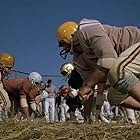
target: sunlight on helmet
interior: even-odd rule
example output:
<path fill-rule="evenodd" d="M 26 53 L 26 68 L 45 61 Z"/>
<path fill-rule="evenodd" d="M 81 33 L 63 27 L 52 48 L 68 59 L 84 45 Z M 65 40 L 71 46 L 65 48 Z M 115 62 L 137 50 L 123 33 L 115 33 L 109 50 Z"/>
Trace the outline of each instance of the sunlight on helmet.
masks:
<path fill-rule="evenodd" d="M 71 91 L 72 90 L 68 87 L 65 87 L 64 85 L 64 87 L 60 89 L 60 92 L 61 96 L 66 97 Z"/>
<path fill-rule="evenodd" d="M 70 63 L 64 63 L 60 68 L 60 74 L 65 77 L 69 77 L 73 70 L 74 70 L 74 66 Z"/>
<path fill-rule="evenodd" d="M 78 26 L 77 23 L 76 23 L 72 21 L 67 21 L 69 22 L 66 22 L 62 24 L 58 27 L 56 35 L 59 46 L 60 47 L 64 48 L 60 51 L 60 56 L 64 59 L 66 59 L 68 54 L 72 49 L 72 36 L 76 31 Z"/>
<path fill-rule="evenodd" d="M 0 53 L 0 62 L 3 66 L 7 67 L 11 67 L 12 68 L 14 66 L 15 60 L 13 55 L 7 52 L 3 52 L 5 53 Z"/>
<path fill-rule="evenodd" d="M 11 72 L 15 62 L 14 56 L 11 54 L 7 52 L 2 52 L 4 53 L 0 53 L 0 66 L 3 77 L 8 78 L 10 76 L 10 72 Z"/>
<path fill-rule="evenodd" d="M 62 42 L 62 41 L 70 44 L 70 39 L 71 41 L 72 34 L 74 34 L 74 33 L 77 29 L 77 25 L 78 27 L 77 23 L 71 21 L 67 21 L 69 22 L 66 22 L 60 25 L 57 30 L 57 36 L 56 34 L 58 42 Z"/>

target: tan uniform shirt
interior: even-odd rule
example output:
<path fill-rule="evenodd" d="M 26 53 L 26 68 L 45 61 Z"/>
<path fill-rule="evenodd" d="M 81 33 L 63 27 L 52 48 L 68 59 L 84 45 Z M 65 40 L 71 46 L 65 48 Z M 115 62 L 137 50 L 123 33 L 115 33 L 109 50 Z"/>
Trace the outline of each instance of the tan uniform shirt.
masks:
<path fill-rule="evenodd" d="M 73 43 L 75 48 L 77 47 L 80 53 L 74 53 L 74 59 L 73 57 L 74 64 L 77 70 L 79 71 L 83 71 L 84 69 L 84 73 L 89 73 L 95 69 L 97 65 L 101 66 L 102 67 L 110 69 L 120 54 L 128 48 L 134 44 L 140 41 L 140 29 L 136 28 L 137 27 L 127 26 L 122 28 L 108 25 L 103 25 L 98 21 L 97 20 L 83 19 L 80 23 L 77 31 L 74 35 L 73 39 Z"/>

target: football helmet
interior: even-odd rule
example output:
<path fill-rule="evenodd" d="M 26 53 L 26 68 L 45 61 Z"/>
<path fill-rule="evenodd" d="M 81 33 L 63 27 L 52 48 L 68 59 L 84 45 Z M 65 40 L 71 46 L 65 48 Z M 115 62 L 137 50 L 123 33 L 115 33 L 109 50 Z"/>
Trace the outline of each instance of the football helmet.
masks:
<path fill-rule="evenodd" d="M 60 95 L 65 97 L 66 96 L 71 92 L 71 89 L 68 87 L 64 87 L 60 89 Z"/>
<path fill-rule="evenodd" d="M 60 92 L 62 88 L 67 87 L 65 85 L 61 85 L 59 88 L 59 90 Z"/>
<path fill-rule="evenodd" d="M 65 77 L 69 77 L 73 70 L 74 70 L 74 66 L 70 63 L 64 63 L 60 68 L 60 74 Z"/>
<path fill-rule="evenodd" d="M 66 22 L 62 24 L 58 27 L 56 37 L 57 35 L 57 40 L 59 44 L 59 47 L 65 46 L 65 50 L 64 48 L 60 51 L 60 55 L 63 59 L 67 59 L 66 58 L 71 49 L 72 45 L 72 36 L 75 32 L 76 31 L 78 26 L 77 23 L 76 23 L 72 21 L 67 21 L 69 22 Z"/>
<path fill-rule="evenodd" d="M 41 84 L 42 80 L 42 76 L 37 72 L 31 72 L 29 76 L 29 81 L 34 85 Z"/>
<path fill-rule="evenodd" d="M 11 54 L 7 52 L 2 52 L 4 53 L 0 53 L 0 68 L 2 72 L 2 73 L 4 76 L 8 75 L 11 71 L 14 65 L 15 61 L 14 56 Z"/>
<path fill-rule="evenodd" d="M 66 22 L 60 25 L 57 30 L 57 38 L 58 42 L 61 42 L 62 41 L 67 43 L 70 44 L 70 39 L 71 41 L 72 34 L 74 34 L 74 33 L 77 29 L 77 25 L 78 27 L 77 23 L 76 23 L 72 21 L 67 21 L 69 22 Z"/>

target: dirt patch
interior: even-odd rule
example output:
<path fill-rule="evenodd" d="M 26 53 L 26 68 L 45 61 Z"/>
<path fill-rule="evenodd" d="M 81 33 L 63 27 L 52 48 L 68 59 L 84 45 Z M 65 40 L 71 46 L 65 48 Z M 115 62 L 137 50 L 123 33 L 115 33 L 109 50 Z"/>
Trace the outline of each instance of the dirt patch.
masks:
<path fill-rule="evenodd" d="M 116 123 L 106 124 L 102 123 L 86 124 L 87 123 L 81 124 L 77 124 L 74 122 L 69 121 L 65 123 L 46 124 L 43 120 L 39 119 L 34 120 L 36 121 L 30 122 L 17 122 L 15 123 L 14 121 L 2 122 L 0 124 L 0 140 L 140 140 L 140 122 L 136 125 L 131 125 L 127 123 Z"/>

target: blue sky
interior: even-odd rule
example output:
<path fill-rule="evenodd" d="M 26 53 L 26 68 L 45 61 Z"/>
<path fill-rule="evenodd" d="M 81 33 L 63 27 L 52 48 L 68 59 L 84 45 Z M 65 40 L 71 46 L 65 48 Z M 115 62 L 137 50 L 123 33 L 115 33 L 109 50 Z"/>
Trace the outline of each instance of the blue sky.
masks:
<path fill-rule="evenodd" d="M 71 20 L 78 22 L 83 18 L 92 18 L 100 20 L 102 23 L 114 25 L 119 26 L 131 25 L 140 26 L 140 15 L 139 17 L 140 9 L 139 11 L 140 1 L 138 0 L 77 0 L 18 0 L 0 0 L 0 52 L 7 51 L 12 53 L 15 57 L 16 61 L 14 70 L 17 70 L 29 73 L 33 71 L 36 71 L 44 75 L 59 75 L 59 66 L 65 62 L 71 62 L 71 57 L 64 61 L 59 55 L 59 50 L 56 39 L 56 34 L 57 26 L 62 23 L 66 21 Z M 62 78 L 44 77 L 44 80 L 53 79 L 57 87 L 65 81 Z M 15 74 L 18 75 L 18 73 Z"/>

